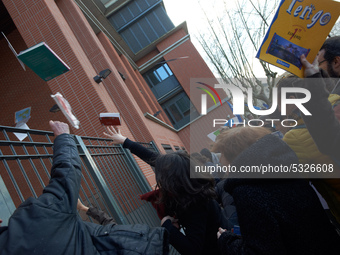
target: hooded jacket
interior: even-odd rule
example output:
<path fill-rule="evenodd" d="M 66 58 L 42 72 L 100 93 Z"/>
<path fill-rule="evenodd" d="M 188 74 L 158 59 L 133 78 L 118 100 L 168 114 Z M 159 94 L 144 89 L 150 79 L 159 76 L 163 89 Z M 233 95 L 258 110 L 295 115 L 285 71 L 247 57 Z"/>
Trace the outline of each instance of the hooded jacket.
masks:
<path fill-rule="evenodd" d="M 103 226 L 83 221 L 77 214 L 77 201 L 79 193 L 81 177 L 81 163 L 73 136 L 67 134 L 63 134 L 56 137 L 54 144 L 53 166 L 51 172 L 51 180 L 38 198 L 29 198 L 18 207 L 9 220 L 8 227 L 0 227 L 0 254 L 43 254 L 54 255 L 68 254 L 72 255 L 79 254 L 83 255 L 90 254 L 163 254 L 167 253 L 167 236 L 165 228 L 150 228 L 146 225 L 127 225 L 123 226 L 111 224 Z"/>
<path fill-rule="evenodd" d="M 233 196 L 238 216 L 241 236 L 236 235 L 228 231 L 224 232 L 218 240 L 219 247 L 222 254 L 257 254 L 261 255 L 298 254 L 340 254 L 340 239 L 330 223 L 315 193 L 306 181 L 301 179 L 283 179 L 235 178 L 231 173 L 224 186 L 225 190 Z M 257 166 L 268 164 L 275 166 L 294 164 L 299 163 L 296 154 L 290 149 L 288 145 L 274 135 L 270 134 L 263 137 L 240 154 L 232 163 L 238 170 L 243 166 Z"/>

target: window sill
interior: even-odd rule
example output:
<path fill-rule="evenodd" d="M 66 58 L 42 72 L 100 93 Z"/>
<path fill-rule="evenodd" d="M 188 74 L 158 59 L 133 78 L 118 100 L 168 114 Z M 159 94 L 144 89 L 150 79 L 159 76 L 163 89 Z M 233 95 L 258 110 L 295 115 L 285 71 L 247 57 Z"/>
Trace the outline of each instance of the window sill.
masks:
<path fill-rule="evenodd" d="M 173 127 L 167 124 L 156 117 L 155 117 L 149 113 L 147 111 L 144 115 L 147 119 L 151 120 L 158 124 L 159 124 L 164 127 L 172 131 L 177 133 L 179 131 L 177 130 Z"/>

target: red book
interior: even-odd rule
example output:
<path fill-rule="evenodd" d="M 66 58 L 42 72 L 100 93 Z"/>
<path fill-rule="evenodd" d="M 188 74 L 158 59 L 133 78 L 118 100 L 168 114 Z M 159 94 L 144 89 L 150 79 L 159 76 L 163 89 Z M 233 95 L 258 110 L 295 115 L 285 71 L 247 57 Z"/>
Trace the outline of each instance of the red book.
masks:
<path fill-rule="evenodd" d="M 120 113 L 100 113 L 100 117 L 99 118 L 102 125 L 115 126 L 121 125 Z"/>

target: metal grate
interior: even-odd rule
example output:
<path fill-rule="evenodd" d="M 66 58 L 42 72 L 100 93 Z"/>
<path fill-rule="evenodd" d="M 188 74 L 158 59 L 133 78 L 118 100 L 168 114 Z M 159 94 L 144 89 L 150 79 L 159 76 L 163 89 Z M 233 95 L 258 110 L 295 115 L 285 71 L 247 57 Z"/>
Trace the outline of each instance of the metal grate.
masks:
<path fill-rule="evenodd" d="M 160 222 L 154 209 L 150 204 L 139 199 L 139 195 L 152 190 L 131 154 L 120 146 L 111 146 L 108 139 L 75 136 L 80 156 L 82 160 L 82 171 L 83 175 L 79 197 L 84 204 L 94 206 L 107 212 L 110 216 L 114 217 L 117 223 L 124 224 L 145 223 L 151 226 L 159 226 Z M 43 189 L 49 182 L 52 163 L 53 151 L 52 132 L 36 130 L 24 130 L 10 127 L 0 126 L 0 205 L 6 205 L 0 207 L 0 212 L 6 225 L 8 218 L 19 205 L 30 196 L 37 197 L 42 193 Z M 28 134 L 22 142 L 18 140 L 14 133 Z M 87 215 L 81 214 L 83 220 L 92 221 Z"/>
<path fill-rule="evenodd" d="M 93 159 L 92 168 L 98 170 L 105 181 L 109 193 L 113 194 L 113 200 L 111 204 L 113 204 L 116 215 L 120 217 L 119 221 L 123 224 L 140 223 L 145 223 L 151 226 L 159 226 L 160 223 L 155 211 L 150 204 L 139 199 L 139 195 L 149 192 L 151 189 L 140 169 L 129 151 L 124 149 L 119 145 L 110 145 L 110 139 L 82 137 L 80 143 L 81 147 L 85 146 Z"/>
<path fill-rule="evenodd" d="M 92 205 L 106 212 L 120 224 L 126 224 L 145 223 L 152 227 L 160 226 L 160 221 L 152 205 L 139 199 L 139 195 L 151 191 L 150 187 L 130 152 L 119 145 L 111 145 L 108 139 L 75 136 L 82 163 L 82 179 L 79 197 L 85 205 Z M 40 195 L 50 179 L 50 170 L 52 166 L 53 151 L 52 132 L 36 130 L 26 130 L 10 127 L 0 126 L 0 214 L 4 225 L 8 225 L 8 218 L 21 203 L 30 196 L 36 197 Z M 154 142 L 140 144 L 149 149 L 159 152 Z M 28 136 L 21 142 L 13 133 L 25 134 Z M 85 213 L 79 212 L 84 221 L 93 221 Z M 170 254 L 178 254 L 174 248 L 170 246 Z"/>

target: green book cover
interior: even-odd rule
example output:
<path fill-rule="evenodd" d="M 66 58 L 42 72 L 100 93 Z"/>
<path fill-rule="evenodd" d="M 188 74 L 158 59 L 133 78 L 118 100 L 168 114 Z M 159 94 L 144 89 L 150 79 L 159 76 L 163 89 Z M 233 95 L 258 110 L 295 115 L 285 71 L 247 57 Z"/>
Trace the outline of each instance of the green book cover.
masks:
<path fill-rule="evenodd" d="M 43 42 L 41 42 L 19 53 L 17 57 L 40 77 L 44 80 L 48 81 L 70 70 L 70 69 L 57 55 L 51 48 L 49 48 L 47 44 Z"/>

